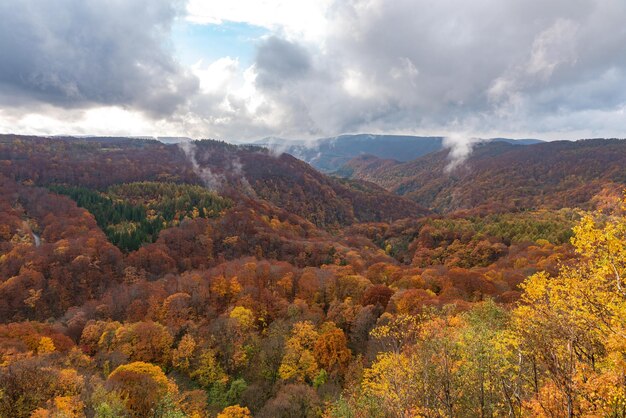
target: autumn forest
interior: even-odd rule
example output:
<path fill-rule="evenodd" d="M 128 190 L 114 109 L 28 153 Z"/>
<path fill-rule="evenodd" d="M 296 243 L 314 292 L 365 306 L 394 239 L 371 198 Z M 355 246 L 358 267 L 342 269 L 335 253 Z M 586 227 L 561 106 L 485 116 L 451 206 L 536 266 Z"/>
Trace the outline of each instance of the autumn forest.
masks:
<path fill-rule="evenodd" d="M 449 149 L 438 150 L 405 163 L 366 155 L 352 159 L 337 172 L 324 174 L 297 158 L 261 147 L 206 140 L 175 144 L 132 138 L 54 138 L 0 135 L 0 418 L 147 417 L 172 418 L 289 418 L 626 417 L 626 207 L 624 202 L 626 141 L 605 139 L 519 144 L 492 142 L 477 145 L 466 161 L 451 170 Z"/>

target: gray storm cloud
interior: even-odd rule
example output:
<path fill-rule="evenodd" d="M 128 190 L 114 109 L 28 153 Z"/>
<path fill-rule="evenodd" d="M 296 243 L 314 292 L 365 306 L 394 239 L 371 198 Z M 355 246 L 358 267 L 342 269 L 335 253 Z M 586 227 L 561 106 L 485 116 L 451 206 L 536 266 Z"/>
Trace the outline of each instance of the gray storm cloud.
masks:
<path fill-rule="evenodd" d="M 302 46 L 274 36 L 272 36 L 260 44 L 257 50 L 256 58 L 257 78 L 257 84 L 265 89 L 279 89 L 291 80 L 305 77 L 311 66 L 309 54 Z"/>
<path fill-rule="evenodd" d="M 298 67 L 284 67 L 276 71 L 265 65 L 265 55 L 259 54 L 257 65 L 263 70 L 262 85 L 268 79 L 289 80 L 289 89 L 276 89 L 265 92 L 284 112 L 284 118 L 292 130 L 333 135 L 340 132 L 369 131 L 437 131 L 451 126 L 479 125 L 484 132 L 518 132 L 567 131 L 586 119 L 590 130 L 604 128 L 589 116 L 589 112 L 620 113 L 626 104 L 626 57 L 623 47 L 626 42 L 626 33 L 621 29 L 626 15 L 626 3 L 618 0 L 555 0 L 547 3 L 539 0 L 485 1 L 475 2 L 453 1 L 400 0 L 392 2 L 374 1 L 335 2 L 329 15 L 331 30 L 324 39 L 322 49 L 299 47 L 309 55 L 303 62 L 312 63 L 305 73 Z M 271 62 L 280 62 L 283 53 L 288 63 L 293 51 L 272 47 Z M 624 122 L 611 127 L 615 130 L 626 129 Z"/>
<path fill-rule="evenodd" d="M 181 3 L 164 0 L 142 0 L 103 2 L 92 0 L 24 0 L 20 1 L 0 1 L 0 103 L 7 105 L 21 102 L 26 105 L 36 102 L 42 102 L 61 107 L 84 107 L 97 104 L 129 106 L 147 112 L 156 117 L 170 115 L 198 89 L 198 80 L 175 61 L 166 47 L 170 28 L 176 15 L 181 11 Z"/>

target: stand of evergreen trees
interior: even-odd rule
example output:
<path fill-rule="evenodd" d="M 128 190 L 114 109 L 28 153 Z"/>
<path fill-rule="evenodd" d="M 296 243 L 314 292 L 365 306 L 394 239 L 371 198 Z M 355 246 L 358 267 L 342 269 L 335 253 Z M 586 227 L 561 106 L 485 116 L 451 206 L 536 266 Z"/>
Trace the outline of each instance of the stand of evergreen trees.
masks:
<path fill-rule="evenodd" d="M 49 190 L 67 196 L 94 215 L 96 222 L 105 233 L 109 241 L 125 252 L 134 251 L 144 243 L 155 242 L 160 231 L 165 228 L 176 224 L 187 218 L 198 217 L 209 218 L 219 216 L 222 211 L 230 207 L 231 202 L 199 186 L 194 185 L 151 182 L 139 182 L 113 186 L 103 192 L 87 188 L 62 185 L 50 185 Z"/>

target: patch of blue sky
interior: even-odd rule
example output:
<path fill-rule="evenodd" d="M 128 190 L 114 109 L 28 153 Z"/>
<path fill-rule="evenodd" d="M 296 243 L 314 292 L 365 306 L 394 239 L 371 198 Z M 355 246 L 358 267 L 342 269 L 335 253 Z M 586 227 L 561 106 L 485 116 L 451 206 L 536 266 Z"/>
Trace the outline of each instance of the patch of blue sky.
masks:
<path fill-rule="evenodd" d="M 243 68 L 250 66 L 254 61 L 256 46 L 260 38 L 269 33 L 268 29 L 243 23 L 225 21 L 219 24 L 197 24 L 182 20 L 175 24 L 172 30 L 172 41 L 180 63 L 186 66 L 191 66 L 201 60 L 206 64 L 227 56 L 238 59 Z"/>

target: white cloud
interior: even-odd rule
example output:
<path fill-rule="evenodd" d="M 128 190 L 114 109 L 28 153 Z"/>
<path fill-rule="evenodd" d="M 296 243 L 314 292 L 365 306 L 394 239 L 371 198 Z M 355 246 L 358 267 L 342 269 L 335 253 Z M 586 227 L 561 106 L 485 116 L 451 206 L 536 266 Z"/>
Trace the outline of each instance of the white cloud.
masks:
<path fill-rule="evenodd" d="M 222 91 L 231 86 L 234 80 L 239 78 L 240 74 L 238 60 L 230 57 L 224 57 L 213 62 L 208 65 L 204 66 L 202 61 L 199 62 L 192 66 L 192 70 L 200 82 L 200 88 L 203 94 L 211 94 Z"/>
<path fill-rule="evenodd" d="M 449 149 L 448 158 L 448 163 L 445 168 L 445 172 L 451 172 L 464 163 L 471 153 L 474 146 L 482 140 L 471 136 L 471 133 L 465 132 L 451 132 L 444 137 L 443 143 L 444 147 Z"/>
<path fill-rule="evenodd" d="M 346 92 L 351 96 L 358 99 L 372 99 L 383 94 L 383 89 L 371 80 L 368 80 L 362 72 L 356 69 L 349 68 L 345 71 L 342 84 Z"/>
<path fill-rule="evenodd" d="M 544 79 L 548 79 L 559 65 L 575 63 L 576 57 L 576 36 L 579 25 L 575 22 L 565 19 L 557 19 L 557 21 L 547 29 L 539 34 L 534 40 L 527 68 L 529 74 L 537 75 Z"/>

